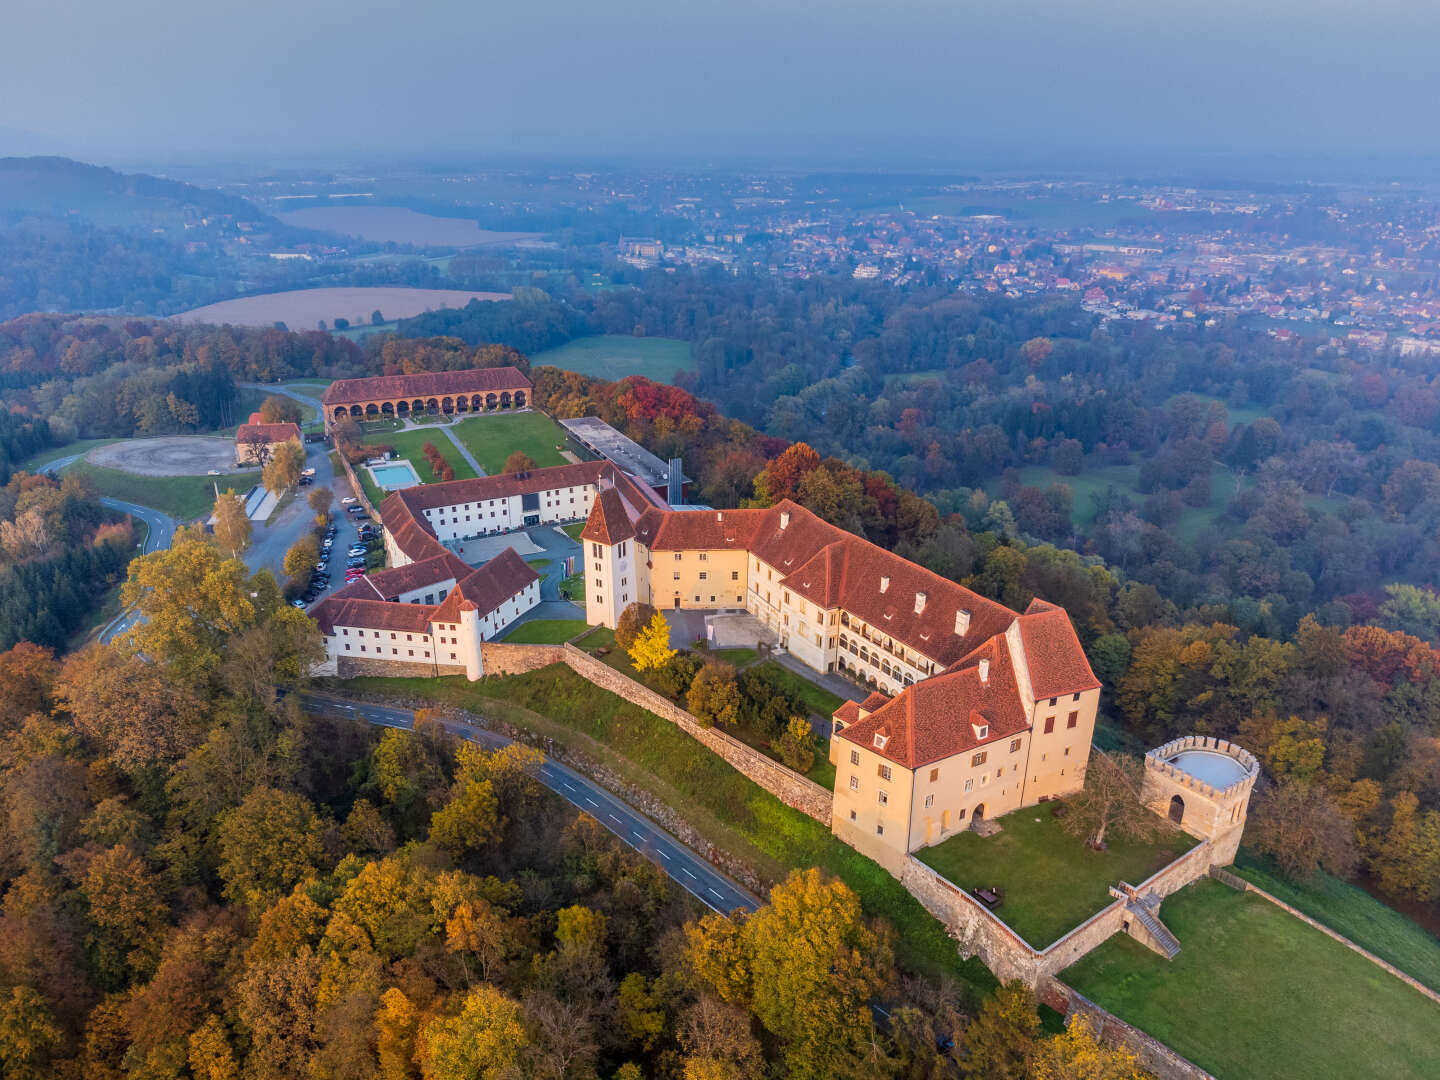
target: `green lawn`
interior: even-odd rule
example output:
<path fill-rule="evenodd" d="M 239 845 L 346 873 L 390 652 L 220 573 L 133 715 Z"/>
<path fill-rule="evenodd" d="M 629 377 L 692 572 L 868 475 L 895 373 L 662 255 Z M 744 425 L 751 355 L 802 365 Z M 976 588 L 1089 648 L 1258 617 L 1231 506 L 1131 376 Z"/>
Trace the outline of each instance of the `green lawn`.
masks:
<path fill-rule="evenodd" d="M 1222 1080 L 1312 1080 L 1323 1077 L 1432 1078 L 1440 1074 L 1440 1007 L 1369 961 L 1263 899 L 1202 879 L 1164 901 L 1159 915 L 1183 944 L 1178 956 L 1169 962 L 1125 935 L 1117 935 L 1062 974 L 1062 979 L 1098 1004 L 1159 1039 Z"/>
<path fill-rule="evenodd" d="M 949 975 L 984 993 L 994 986 L 994 980 L 978 960 L 962 961 L 943 927 L 888 872 L 831 836 L 828 827 L 784 805 L 668 722 L 590 683 L 561 664 L 520 675 L 487 678 L 473 684 L 460 677 L 357 679 L 339 684 L 348 690 L 438 700 L 485 713 L 552 738 L 591 757 L 680 810 L 685 819 L 718 846 L 748 863 L 768 880 L 780 881 L 790 870 L 818 866 L 845 880 L 860 895 L 866 913 L 886 918 L 896 931 L 897 958 L 907 969 L 933 976 Z"/>
<path fill-rule="evenodd" d="M 788 692 L 798 697 L 810 711 L 828 719 L 845 700 L 772 660 L 758 665 L 756 669 L 770 677 Z M 860 697 L 857 689 L 856 700 Z"/>
<path fill-rule="evenodd" d="M 366 441 L 370 445 L 388 445 L 394 447 L 398 457 L 409 461 L 422 483 L 433 483 L 439 481 L 422 451 L 427 442 L 433 443 L 453 469 L 456 479 L 474 478 L 475 472 L 455 447 L 443 434 L 421 430 L 377 432 Z M 355 466 L 355 471 L 373 504 L 377 507 L 386 494 L 373 481 L 364 466 Z"/>
<path fill-rule="evenodd" d="M 582 618 L 574 620 L 534 620 L 520 624 L 513 629 L 502 640 L 508 643 L 525 644 L 562 644 L 585 630 L 588 625 Z"/>
<path fill-rule="evenodd" d="M 1433 989 L 1440 991 L 1440 941 L 1418 925 L 1357 887 L 1323 872 L 1306 882 L 1297 884 L 1278 876 L 1269 861 L 1243 848 L 1232 871 L 1375 954 Z"/>
<path fill-rule="evenodd" d="M 580 534 L 584 527 L 585 522 L 577 522 L 562 526 L 562 531 L 573 540 L 578 542 L 580 538 Z"/>
<path fill-rule="evenodd" d="M 583 606 L 586 600 L 585 593 L 584 575 L 583 571 L 571 575 L 563 579 L 558 586 L 561 596 Z"/>
<path fill-rule="evenodd" d="M 87 476 L 100 494 L 155 509 L 183 521 L 209 515 L 215 502 L 214 485 L 218 483 L 222 492 L 232 488 L 241 495 L 259 482 L 260 472 L 229 473 L 220 477 L 199 476 L 189 477 L 148 477 L 113 469 L 97 467 L 83 461 L 78 461 L 64 470 L 66 474 L 75 473 Z"/>
<path fill-rule="evenodd" d="M 1108 850 L 1098 853 L 1067 833 L 1053 813 L 1058 804 L 1048 803 L 1011 812 L 998 820 L 1004 830 L 986 839 L 971 831 L 960 832 L 939 844 L 916 852 L 916 856 L 966 892 L 975 887 L 999 887 L 1005 896 L 996 914 L 1035 947 L 1042 949 L 1112 902 L 1108 889 L 1123 880 L 1136 886 L 1195 845 L 1195 839 L 1175 829 L 1155 843 L 1140 842 L 1117 836 L 1107 836 Z"/>
<path fill-rule="evenodd" d="M 75 454 L 83 454 L 94 448 L 113 444 L 124 440 L 116 438 L 94 438 L 77 440 L 57 447 L 53 447 L 31 456 L 18 464 L 17 469 L 33 472 L 52 461 Z"/>
<path fill-rule="evenodd" d="M 691 368 L 693 362 L 690 343 L 678 339 L 616 335 L 598 335 L 579 338 L 566 344 L 531 356 L 532 366 L 549 365 L 610 381 L 616 381 L 630 375 L 640 375 L 659 382 L 671 382 L 677 372 Z"/>
<path fill-rule="evenodd" d="M 522 450 L 540 467 L 566 464 L 557 447 L 564 445 L 566 438 L 565 430 L 546 415 L 535 411 L 473 417 L 453 426 L 452 431 L 475 457 L 488 474 L 500 474 L 508 456 L 515 450 Z"/>

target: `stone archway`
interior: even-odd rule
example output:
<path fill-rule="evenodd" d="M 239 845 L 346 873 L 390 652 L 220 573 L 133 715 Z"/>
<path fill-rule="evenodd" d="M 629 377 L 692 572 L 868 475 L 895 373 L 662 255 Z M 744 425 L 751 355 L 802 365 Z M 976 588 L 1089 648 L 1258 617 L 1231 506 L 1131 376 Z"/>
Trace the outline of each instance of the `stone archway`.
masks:
<path fill-rule="evenodd" d="M 381 405 L 380 413 L 381 411 L 382 416 L 393 417 L 395 413 L 394 403 L 386 402 Z"/>
<path fill-rule="evenodd" d="M 449 397 L 445 397 L 441 403 L 441 411 L 445 414 L 450 414 L 454 412 L 454 403 L 453 399 Z"/>
<path fill-rule="evenodd" d="M 514 404 L 516 408 L 523 408 L 526 403 L 526 396 L 525 391 L 521 390 L 514 393 Z"/>
<path fill-rule="evenodd" d="M 1185 809 L 1184 801 L 1179 794 L 1172 797 L 1169 805 L 1168 816 L 1171 821 L 1178 825 L 1182 823 Z"/>
<path fill-rule="evenodd" d="M 464 413 L 469 411 L 469 399 L 463 395 L 459 395 L 455 400 L 455 411 L 458 413 Z"/>
<path fill-rule="evenodd" d="M 364 411 L 362 407 L 358 405 L 352 405 L 350 408 L 350 414 L 352 418 L 358 418 L 363 417 Z"/>
<path fill-rule="evenodd" d="M 380 416 L 380 411 L 376 403 L 372 402 L 365 406 L 365 416 L 368 418 Z"/>
<path fill-rule="evenodd" d="M 477 412 L 483 410 L 483 400 L 481 394 L 474 394 L 470 400 L 470 411 Z"/>
<path fill-rule="evenodd" d="M 403 417 L 409 414 L 410 409 L 410 405 L 408 401 L 402 400 L 395 405 L 396 414 Z"/>
<path fill-rule="evenodd" d="M 440 408 L 439 403 L 436 398 L 430 398 L 425 403 L 425 407 L 429 412 L 438 413 Z"/>
<path fill-rule="evenodd" d="M 500 409 L 507 409 L 511 407 L 511 394 L 507 390 L 500 393 Z"/>
<path fill-rule="evenodd" d="M 492 392 L 486 396 L 485 407 L 488 410 L 492 410 L 496 408 L 498 404 L 498 398 L 496 394 Z"/>
<path fill-rule="evenodd" d="M 420 399 L 415 399 L 412 403 L 410 408 L 412 413 L 423 413 L 426 407 L 424 401 Z"/>
<path fill-rule="evenodd" d="M 985 804 L 981 803 L 976 806 L 972 813 L 972 826 L 984 820 L 985 808 Z"/>
<path fill-rule="evenodd" d="M 332 419 L 337 420 L 348 415 L 349 411 L 345 405 L 334 407 Z"/>

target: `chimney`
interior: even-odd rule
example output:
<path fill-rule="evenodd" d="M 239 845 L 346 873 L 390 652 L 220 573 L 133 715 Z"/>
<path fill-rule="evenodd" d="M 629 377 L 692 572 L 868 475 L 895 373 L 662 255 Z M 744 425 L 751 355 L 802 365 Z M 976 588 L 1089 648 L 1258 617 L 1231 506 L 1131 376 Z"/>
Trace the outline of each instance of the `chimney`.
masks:
<path fill-rule="evenodd" d="M 962 637 L 967 633 L 970 622 L 970 614 L 967 610 L 961 609 L 956 611 L 955 624 L 955 634 Z"/>
<path fill-rule="evenodd" d="M 927 602 L 927 593 L 920 591 L 915 594 L 914 612 L 917 614 L 923 613 Z"/>
<path fill-rule="evenodd" d="M 789 511 L 782 511 L 780 515 L 780 528 L 783 530 L 788 528 L 791 516 Z"/>
<path fill-rule="evenodd" d="M 717 522 L 723 522 L 723 511 L 717 511 Z"/>
<path fill-rule="evenodd" d="M 889 576 L 880 576 L 880 592 L 883 594 L 887 592 L 891 580 Z"/>
<path fill-rule="evenodd" d="M 982 684 L 988 684 L 988 680 L 990 661 L 988 658 L 980 658 L 978 668 L 979 679 Z"/>

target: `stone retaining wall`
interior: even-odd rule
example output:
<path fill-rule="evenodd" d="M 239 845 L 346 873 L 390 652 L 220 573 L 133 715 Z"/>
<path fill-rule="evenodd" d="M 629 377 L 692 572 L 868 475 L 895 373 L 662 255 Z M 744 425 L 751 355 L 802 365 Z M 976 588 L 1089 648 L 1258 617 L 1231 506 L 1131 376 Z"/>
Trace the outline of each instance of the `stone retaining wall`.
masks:
<path fill-rule="evenodd" d="M 390 677 L 429 677 L 466 674 L 463 665 L 444 664 L 438 665 L 426 662 L 416 662 L 382 659 L 368 659 L 346 656 L 336 657 L 336 674 L 341 679 L 367 676 Z"/>
<path fill-rule="evenodd" d="M 725 760 L 740 772 L 785 803 L 829 827 L 831 820 L 832 792 L 720 730 L 702 725 L 695 717 L 660 695 L 574 646 L 568 644 L 563 647 L 564 661 L 577 674 L 674 724 Z"/>
<path fill-rule="evenodd" d="M 482 672 L 487 675 L 508 675 L 519 674 L 560 662 L 565 662 L 565 654 L 562 646 L 552 645 L 510 644 L 490 642 L 483 642 L 480 647 Z"/>
<path fill-rule="evenodd" d="M 1108 1045 L 1124 1048 L 1136 1054 L 1144 1068 L 1161 1080 L 1216 1080 L 1213 1076 L 1150 1035 L 1116 1017 L 1056 978 L 1049 977 L 1039 991 L 1040 1000 L 1063 1013 L 1068 1021 L 1076 1015 L 1084 1015 L 1100 1040 Z"/>
<path fill-rule="evenodd" d="M 370 502 L 363 487 L 343 451 L 337 445 L 334 449 L 352 486 L 353 493 L 360 503 L 377 522 L 381 520 L 378 511 Z M 332 516 L 344 513 L 344 506 L 335 507 L 335 512 Z"/>
<path fill-rule="evenodd" d="M 913 856 L 907 856 L 900 878 L 902 885 L 945 925 L 950 936 L 957 941 L 962 956 L 977 955 L 1000 980 L 1017 979 L 1036 989 L 1114 935 L 1127 929 L 1126 899 L 1118 899 L 1045 948 L 1034 947 L 976 899 Z M 1167 896 L 1207 873 L 1215 853 L 1210 841 L 1198 844 L 1141 884 L 1127 889 L 1128 893 Z"/>

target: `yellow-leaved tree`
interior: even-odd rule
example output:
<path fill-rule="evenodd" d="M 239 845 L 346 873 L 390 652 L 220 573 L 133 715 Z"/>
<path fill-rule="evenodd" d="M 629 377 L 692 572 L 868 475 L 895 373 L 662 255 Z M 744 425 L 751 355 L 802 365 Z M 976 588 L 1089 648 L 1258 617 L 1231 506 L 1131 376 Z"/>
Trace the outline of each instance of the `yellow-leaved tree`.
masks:
<path fill-rule="evenodd" d="M 640 631 L 628 652 L 636 669 L 640 671 L 660 668 L 670 661 L 677 651 L 669 646 L 669 626 L 663 615 L 656 612 L 646 627 Z"/>
<path fill-rule="evenodd" d="M 521 1056 L 527 1042 L 519 1004 L 492 986 L 482 984 L 469 992 L 458 1015 L 453 1017 L 435 1017 L 425 1024 L 419 1036 L 417 1053 L 425 1080 L 498 1080 L 519 1074 Z"/>

